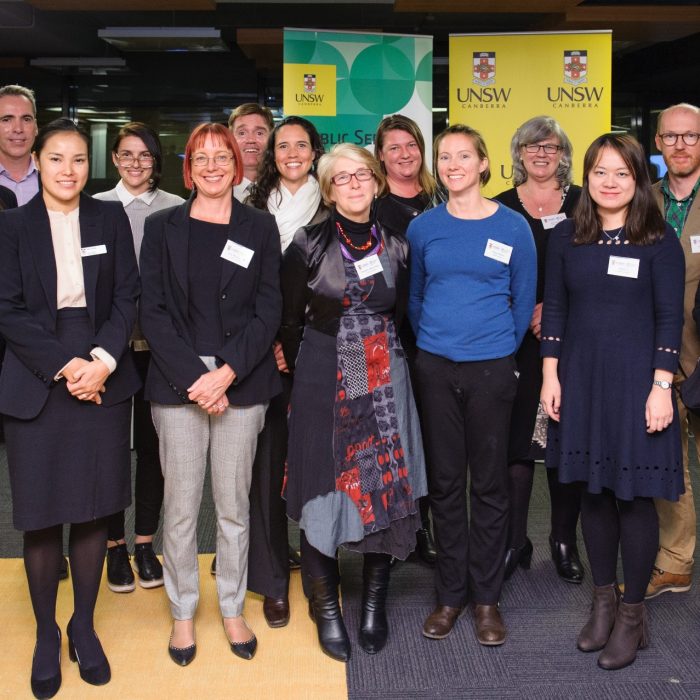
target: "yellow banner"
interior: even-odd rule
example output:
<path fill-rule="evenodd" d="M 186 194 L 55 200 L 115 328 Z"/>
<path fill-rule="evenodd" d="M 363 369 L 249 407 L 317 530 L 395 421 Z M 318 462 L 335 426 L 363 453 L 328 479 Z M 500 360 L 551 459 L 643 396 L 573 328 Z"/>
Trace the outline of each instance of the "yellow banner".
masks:
<path fill-rule="evenodd" d="M 583 156 L 593 139 L 611 129 L 611 32 L 586 32 L 585 33 L 485 35 L 451 35 L 449 49 L 449 124 L 464 123 L 476 128 L 484 135 L 489 153 L 492 177 L 484 192 L 489 197 L 511 187 L 512 161 L 510 153 L 510 142 L 516 128 L 531 117 L 545 115 L 556 118 L 574 146 L 574 181 L 580 184 Z"/>
<path fill-rule="evenodd" d="M 286 113 L 304 117 L 325 116 L 336 116 L 336 65 L 298 64 L 285 63 L 283 67 L 283 101 Z M 287 111 L 287 106 L 294 107 Z"/>

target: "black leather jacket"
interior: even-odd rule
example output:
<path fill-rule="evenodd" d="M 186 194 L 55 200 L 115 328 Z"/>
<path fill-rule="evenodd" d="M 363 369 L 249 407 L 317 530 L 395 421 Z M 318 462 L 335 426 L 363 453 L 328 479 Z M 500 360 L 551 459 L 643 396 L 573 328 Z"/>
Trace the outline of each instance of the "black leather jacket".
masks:
<path fill-rule="evenodd" d="M 305 326 L 333 337 L 337 335 L 343 310 L 342 303 L 346 283 L 343 259 L 336 233 L 334 212 L 328 219 L 318 224 L 306 226 L 299 230 L 284 254 L 281 270 L 281 284 L 283 299 L 282 323 L 279 335 L 288 367 L 293 370 Z M 378 231 L 384 243 L 396 285 L 396 303 L 394 318 L 397 328 L 401 325 L 407 305 L 409 277 L 409 246 L 405 236 L 385 225 L 378 224 Z"/>

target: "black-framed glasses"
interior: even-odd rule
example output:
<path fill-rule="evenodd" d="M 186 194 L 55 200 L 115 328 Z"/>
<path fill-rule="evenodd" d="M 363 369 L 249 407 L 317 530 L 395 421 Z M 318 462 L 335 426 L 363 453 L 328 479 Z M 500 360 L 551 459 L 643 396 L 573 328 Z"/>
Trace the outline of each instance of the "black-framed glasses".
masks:
<path fill-rule="evenodd" d="M 659 135 L 662 142 L 665 146 L 675 146 L 679 137 L 680 137 L 685 145 L 690 146 L 695 146 L 700 138 L 700 133 L 694 132 L 688 132 L 681 134 L 671 132 L 667 132 Z"/>
<path fill-rule="evenodd" d="M 563 150 L 562 146 L 554 144 L 539 144 L 533 143 L 531 144 L 521 144 L 527 153 L 535 154 L 542 150 L 545 154 L 553 155 L 557 153 L 561 150 Z"/>
<path fill-rule="evenodd" d="M 143 153 L 135 156 L 129 153 L 117 154 L 117 160 L 121 166 L 128 167 L 134 164 L 137 160 L 140 166 L 147 167 L 151 167 L 154 163 L 154 158 L 152 154 L 148 153 Z"/>
<path fill-rule="evenodd" d="M 353 177 L 359 182 L 363 182 L 371 180 L 374 176 L 374 174 L 372 170 L 368 168 L 362 168 L 353 173 L 343 172 L 337 174 L 330 179 L 332 183 L 337 186 L 342 186 L 350 183 Z"/>
<path fill-rule="evenodd" d="M 225 167 L 229 165 L 233 159 L 233 155 L 221 153 L 211 157 L 209 157 L 203 154 L 199 154 L 191 157 L 192 164 L 197 167 L 204 167 L 208 166 L 209 162 L 213 160 L 216 165 L 221 167 Z"/>

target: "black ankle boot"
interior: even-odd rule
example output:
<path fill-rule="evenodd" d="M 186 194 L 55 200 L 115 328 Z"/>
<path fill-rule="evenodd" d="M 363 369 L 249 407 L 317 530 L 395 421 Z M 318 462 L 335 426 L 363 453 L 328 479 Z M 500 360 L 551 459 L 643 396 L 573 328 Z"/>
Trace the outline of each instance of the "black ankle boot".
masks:
<path fill-rule="evenodd" d="M 570 545 L 554 540 L 550 534 L 549 539 L 552 557 L 555 564 L 558 575 L 565 581 L 571 583 L 580 584 L 584 577 L 584 569 L 580 559 L 576 544 Z"/>
<path fill-rule="evenodd" d="M 416 533 L 417 547 L 417 551 L 420 558 L 424 562 L 429 565 L 434 566 L 437 560 L 437 553 L 429 519 L 423 519 L 422 526 Z"/>
<path fill-rule="evenodd" d="M 385 607 L 390 575 L 389 556 L 375 555 L 365 555 L 363 569 L 363 586 L 362 609 L 359 637 L 359 642 L 364 651 L 370 654 L 374 654 L 378 652 L 385 646 L 388 635 L 388 625 Z"/>
<path fill-rule="evenodd" d="M 343 661 L 349 661 L 351 648 L 349 639 L 342 616 L 339 603 L 337 577 L 324 576 L 322 577 L 309 577 L 311 585 L 312 596 L 310 600 L 310 611 L 316 624 L 319 642 L 324 653 L 336 660 Z"/>
<path fill-rule="evenodd" d="M 529 538 L 526 538 L 525 544 L 518 548 L 507 548 L 504 565 L 504 580 L 508 580 L 517 569 L 518 565 L 527 570 L 530 568 L 533 551 L 533 546 Z"/>

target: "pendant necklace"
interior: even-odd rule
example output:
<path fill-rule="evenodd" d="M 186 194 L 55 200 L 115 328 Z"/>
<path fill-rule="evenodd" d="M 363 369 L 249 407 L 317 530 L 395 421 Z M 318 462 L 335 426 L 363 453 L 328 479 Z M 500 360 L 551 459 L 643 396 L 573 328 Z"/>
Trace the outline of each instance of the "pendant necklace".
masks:
<path fill-rule="evenodd" d="M 599 240 L 597 244 L 601 245 L 604 243 L 611 246 L 614 242 L 615 245 L 619 245 L 623 242 L 620 239 L 621 233 L 624 227 L 624 226 L 619 227 L 613 236 L 605 230 L 601 229 L 603 233 L 608 240 L 607 241 Z M 625 244 L 629 243 L 625 240 Z"/>

